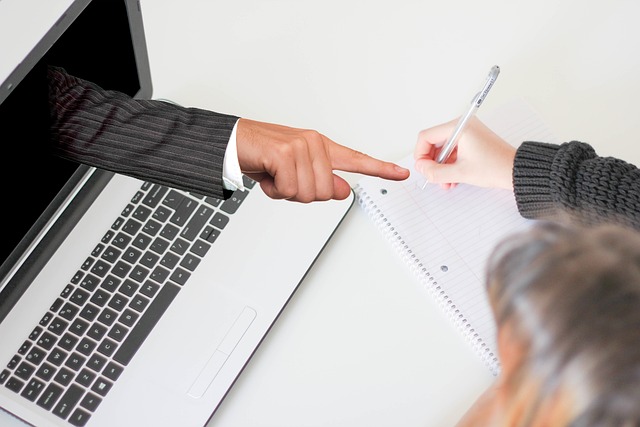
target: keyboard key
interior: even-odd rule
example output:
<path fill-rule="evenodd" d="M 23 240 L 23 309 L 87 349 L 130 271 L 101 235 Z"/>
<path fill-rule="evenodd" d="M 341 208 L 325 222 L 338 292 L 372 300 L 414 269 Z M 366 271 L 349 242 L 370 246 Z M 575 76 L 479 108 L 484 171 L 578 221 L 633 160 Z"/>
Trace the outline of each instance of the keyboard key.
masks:
<path fill-rule="evenodd" d="M 122 258 L 123 260 L 131 264 L 135 264 L 138 260 L 140 257 L 142 253 L 141 251 L 135 248 L 131 247 L 130 247 L 123 253 Z"/>
<path fill-rule="evenodd" d="M 140 263 L 150 269 L 154 267 L 158 262 L 160 258 L 160 256 L 155 253 L 148 251 L 147 251 L 142 258 L 141 257 Z"/>
<path fill-rule="evenodd" d="M 170 270 L 171 270 L 176 266 L 180 259 L 177 255 L 171 252 L 167 252 L 163 257 L 160 262 L 160 264 Z"/>
<path fill-rule="evenodd" d="M 26 340 L 27 341 L 24 341 L 22 345 L 18 350 L 18 354 L 19 354 L 23 355 L 27 353 L 30 348 L 31 348 L 32 344 L 30 341 Z"/>
<path fill-rule="evenodd" d="M 79 338 L 70 333 L 65 333 L 65 335 L 61 338 L 59 342 L 59 346 L 63 349 L 67 351 L 71 351 L 76 345 L 79 340 Z"/>
<path fill-rule="evenodd" d="M 12 357 L 12 358 L 7 365 L 7 369 L 8 368 L 11 370 L 15 369 L 18 365 L 21 362 L 22 358 L 16 355 Z"/>
<path fill-rule="evenodd" d="M 74 353 L 70 355 L 65 363 L 65 365 L 74 371 L 79 371 L 80 369 L 84 364 L 87 358 L 78 353 Z"/>
<path fill-rule="evenodd" d="M 69 415 L 71 411 L 80 400 L 84 393 L 84 389 L 74 384 L 72 384 L 63 395 L 62 397 L 52 412 L 63 419 L 66 419 Z"/>
<path fill-rule="evenodd" d="M 48 363 L 44 363 L 36 372 L 36 376 L 44 380 L 45 381 L 49 381 L 53 376 L 57 370 L 55 367 Z"/>
<path fill-rule="evenodd" d="M 135 210 L 132 215 L 132 218 L 134 218 L 139 221 L 143 223 L 144 222 L 151 216 L 152 210 L 145 206 L 141 205 L 139 205 Z"/>
<path fill-rule="evenodd" d="M 29 363 L 23 362 L 14 370 L 14 375 L 24 380 L 28 380 L 35 371 L 35 367 Z"/>
<path fill-rule="evenodd" d="M 180 285 L 184 285 L 187 281 L 191 275 L 188 271 L 182 268 L 178 267 L 173 273 L 171 276 L 171 281 L 176 283 Z"/>
<path fill-rule="evenodd" d="M 114 311 L 110 309 L 105 309 L 105 310 L 101 312 L 98 318 L 98 321 L 107 326 L 111 326 L 116 319 L 118 314 Z"/>
<path fill-rule="evenodd" d="M 182 261 L 181 260 L 180 266 L 192 272 L 193 272 L 200 262 L 200 258 L 197 257 L 190 253 L 188 253 L 188 255 L 187 253 Z"/>
<path fill-rule="evenodd" d="M 72 371 L 64 367 L 62 367 L 54 377 L 54 381 L 63 386 L 67 386 L 71 381 L 75 375 Z"/>
<path fill-rule="evenodd" d="M 122 250 L 117 248 L 113 246 L 110 246 L 102 253 L 101 258 L 109 263 L 114 263 L 120 256 L 122 252 Z"/>
<path fill-rule="evenodd" d="M 102 289 L 98 289 L 91 298 L 92 307 L 94 307 L 99 310 L 98 306 L 99 307 L 103 307 L 111 297 L 110 293 Z M 90 316 L 93 315 L 94 319 L 96 314 L 98 313 L 94 313 L 95 309 L 90 309 L 86 314 Z M 92 318 L 87 320 L 93 320 Z"/>
<path fill-rule="evenodd" d="M 16 393 L 20 393 L 20 391 L 24 385 L 24 381 L 20 380 L 15 377 L 10 377 L 7 381 L 5 385 L 8 389 Z"/>
<path fill-rule="evenodd" d="M 56 348 L 51 351 L 47 357 L 47 361 L 58 367 L 62 365 L 62 362 L 66 359 L 67 355 L 67 353 L 66 352 L 61 350 L 61 349 Z"/>
<path fill-rule="evenodd" d="M 150 272 L 148 269 L 139 265 L 136 265 L 131 272 L 129 276 L 132 279 L 139 283 L 140 283 L 146 279 Z"/>
<path fill-rule="evenodd" d="M 190 249 L 190 253 L 191 252 L 198 256 L 203 257 L 207 252 L 210 249 L 211 245 L 210 243 L 197 239 L 193 244 Z"/>
<path fill-rule="evenodd" d="M 52 313 L 48 312 L 41 318 L 41 319 L 39 323 L 42 326 L 47 326 L 53 317 L 54 317 Z"/>
<path fill-rule="evenodd" d="M 99 341 L 103 338 L 106 333 L 108 329 L 108 328 L 103 325 L 98 323 L 94 323 L 88 331 L 87 336 L 97 341 Z"/>
<path fill-rule="evenodd" d="M 113 381 L 116 381 L 119 377 L 123 371 L 123 367 L 113 362 L 109 362 L 109 363 L 105 368 L 103 372 L 102 372 L 104 376 Z"/>
<path fill-rule="evenodd" d="M 112 383 L 103 378 L 99 378 L 94 384 L 91 389 L 93 391 L 101 396 L 105 396 L 111 388 L 112 387 Z"/>
<path fill-rule="evenodd" d="M 89 298 L 91 294 L 83 289 L 77 288 L 70 297 L 69 300 L 79 306 L 82 306 Z"/>
<path fill-rule="evenodd" d="M 131 280 L 127 279 L 123 283 L 118 290 L 121 293 L 125 295 L 130 297 L 131 296 L 136 292 L 139 287 L 139 285 Z"/>
<path fill-rule="evenodd" d="M 180 204 L 185 197 L 185 196 L 177 191 L 172 189 L 169 192 L 162 202 L 163 205 L 167 206 L 172 209 L 175 210 L 180 206 Z"/>
<path fill-rule="evenodd" d="M 152 237 L 148 235 L 141 233 L 139 233 L 132 242 L 132 245 L 137 248 L 141 250 L 145 250 L 148 247 L 152 240 Z"/>
<path fill-rule="evenodd" d="M 135 295 L 131 300 L 130 304 L 129 302 L 129 307 L 137 311 L 137 312 L 141 312 L 146 308 L 149 303 L 149 299 L 148 299 L 141 295 Z"/>
<path fill-rule="evenodd" d="M 183 255 L 186 251 L 189 246 L 189 242 L 183 239 L 179 238 L 177 238 L 173 243 L 171 246 L 171 251 L 179 255 Z"/>
<path fill-rule="evenodd" d="M 86 356 L 90 356 L 97 345 L 98 344 L 94 341 L 85 337 L 81 339 L 79 344 L 77 345 L 76 350 L 82 354 Z"/>
<path fill-rule="evenodd" d="M 45 383 L 36 379 L 31 379 L 22 391 L 21 395 L 27 399 L 33 402 L 44 389 L 45 387 Z"/>
<path fill-rule="evenodd" d="M 134 205 L 132 204 L 128 204 L 123 210 L 121 213 L 121 216 L 124 217 L 129 217 L 129 216 L 134 209 Z"/>
<path fill-rule="evenodd" d="M 44 360 L 46 356 L 46 352 L 38 347 L 34 347 L 27 355 L 24 360 L 26 360 L 36 366 L 37 366 Z"/>
<path fill-rule="evenodd" d="M 205 228 L 200 235 L 200 238 L 207 241 L 207 242 L 214 243 L 217 238 L 220 234 L 220 230 L 219 230 L 212 226 L 209 225 L 205 227 Z"/>
<path fill-rule="evenodd" d="M 80 286 L 85 289 L 91 292 L 95 290 L 99 284 L 101 280 L 97 277 L 91 274 L 87 274 L 87 275 L 84 279 L 80 281 Z M 114 249 L 115 252 L 116 250 L 119 255 L 120 251 Z"/>
<path fill-rule="evenodd" d="M 47 329 L 52 333 L 56 335 L 61 335 L 67 328 L 69 324 L 69 323 L 61 318 L 57 317 L 50 323 Z"/>
<path fill-rule="evenodd" d="M 140 290 L 140 293 L 150 298 L 152 298 L 157 292 L 160 287 L 161 286 L 154 282 L 153 281 L 147 280 Z"/>
<path fill-rule="evenodd" d="M 170 273 L 170 271 L 160 266 L 157 266 L 153 271 L 150 276 L 150 278 L 159 283 L 162 284 L 165 282 L 168 277 Z"/>
<path fill-rule="evenodd" d="M 103 288 L 107 291 L 112 293 L 116 291 L 116 290 L 119 286 L 122 280 L 112 275 L 108 275 L 103 281 L 101 284 L 101 288 Z"/>
<path fill-rule="evenodd" d="M 180 288 L 171 284 L 167 284 L 162 287 L 137 324 L 130 332 L 126 339 L 122 342 L 121 346 L 112 359 L 123 365 L 127 365 L 147 336 L 178 293 Z"/>
<path fill-rule="evenodd" d="M 97 353 L 96 353 L 89 359 L 86 365 L 86 366 L 95 371 L 98 372 L 104 367 L 107 362 L 108 359 Z"/>
<path fill-rule="evenodd" d="M 66 320 L 70 320 L 74 319 L 77 314 L 80 310 L 80 308 L 75 304 L 71 304 L 68 301 L 58 313 L 60 317 L 64 318 Z"/>
<path fill-rule="evenodd" d="M 207 206 L 201 205 L 186 226 L 184 228 L 180 236 L 187 240 L 191 241 L 196 238 L 213 213 L 213 209 Z"/>
<path fill-rule="evenodd" d="M 132 219 L 128 219 L 122 228 L 122 231 L 127 234 L 132 236 L 136 234 L 141 228 L 142 227 L 142 223 Z"/>
<path fill-rule="evenodd" d="M 143 198 L 142 203 L 147 206 L 151 208 L 155 208 L 160 202 L 164 196 L 168 192 L 168 188 L 160 185 L 154 184 L 151 188 L 148 194 Z"/>
<path fill-rule="evenodd" d="M 25 384 L 23 381 L 18 379 L 19 378 L 12 377 L 7 380 L 7 381 L 5 385 L 8 389 L 16 393 L 19 393 L 22 388 Z"/>
<path fill-rule="evenodd" d="M 187 197 L 185 197 L 180 204 L 172 216 L 169 221 L 174 224 L 181 226 L 185 225 L 190 217 L 196 209 L 198 205 L 197 201 L 194 200 Z"/>
<path fill-rule="evenodd" d="M 117 347 L 117 343 L 108 338 L 105 338 L 98 347 L 97 351 L 106 356 L 109 357 L 113 354 Z"/>
<path fill-rule="evenodd" d="M 91 269 L 90 272 L 100 277 L 104 277 L 109 270 L 110 266 L 111 265 L 103 260 L 99 259 L 98 259 L 95 264 Z"/>
<path fill-rule="evenodd" d="M 139 318 L 139 314 L 134 311 L 130 309 L 126 309 L 120 316 L 118 319 L 118 321 L 126 326 L 130 327 L 133 326 L 138 319 Z M 135 297 L 140 299 L 140 296 Z M 132 301 L 131 305 L 132 303 L 133 305 L 133 299 Z"/>
<path fill-rule="evenodd" d="M 111 271 L 111 273 L 118 277 L 122 279 L 123 278 L 128 274 L 131 269 L 131 265 L 128 264 L 123 261 L 118 261 L 113 267 Z"/>
<path fill-rule="evenodd" d="M 87 393 L 87 394 L 80 403 L 80 406 L 92 412 L 96 412 L 95 411 L 101 402 L 102 400 L 101 398 L 91 393 Z"/>
<path fill-rule="evenodd" d="M 229 214 L 235 213 L 239 207 L 249 194 L 247 190 L 243 191 L 236 190 L 231 197 L 223 202 L 220 208 L 223 211 Z"/>
<path fill-rule="evenodd" d="M 89 327 L 89 323 L 82 319 L 79 318 L 74 320 L 69 329 L 69 331 L 79 336 L 82 336 Z"/>
<path fill-rule="evenodd" d="M 118 323 L 115 323 L 108 333 L 107 335 L 114 340 L 119 342 L 123 340 L 126 335 L 128 331 L 128 329 L 122 325 Z"/>
<path fill-rule="evenodd" d="M 168 248 L 170 244 L 167 240 L 157 237 L 153 242 L 150 247 L 151 250 L 158 254 L 162 255 Z"/>
<path fill-rule="evenodd" d="M 56 300 L 51 306 L 49 310 L 50 311 L 54 313 L 58 311 L 64 302 L 61 298 L 57 298 Z"/>
<path fill-rule="evenodd" d="M 152 219 L 151 219 L 147 221 L 142 229 L 143 232 L 151 236 L 156 236 L 160 231 L 162 227 L 162 224 Z"/>
<path fill-rule="evenodd" d="M 68 420 L 70 424 L 76 427 L 84 427 L 87 423 L 91 415 L 87 412 L 77 407 Z"/>
<path fill-rule="evenodd" d="M 217 211 L 210 222 L 210 224 L 214 226 L 219 229 L 224 229 L 224 228 L 227 224 L 229 221 L 229 217 Z"/>
<path fill-rule="evenodd" d="M 110 301 L 109 300 L 108 306 L 119 312 L 123 310 L 125 308 L 128 303 L 129 299 L 127 298 L 123 295 L 118 293 L 118 294 L 113 295 L 113 296 Z"/>
<path fill-rule="evenodd" d="M 84 368 L 76 377 L 74 381 L 81 385 L 85 387 L 90 387 L 90 386 L 93 382 L 97 376 L 96 373 L 93 372 L 88 369 Z"/>
<path fill-rule="evenodd" d="M 131 241 L 132 237 L 128 235 L 121 232 L 114 237 L 114 238 L 111 243 L 115 246 L 121 249 L 125 249 L 129 243 Z"/>
<path fill-rule="evenodd" d="M 59 386 L 54 383 L 50 383 L 40 397 L 37 402 L 37 404 L 47 410 L 50 410 L 63 393 L 63 388 Z"/>
<path fill-rule="evenodd" d="M 168 223 L 162 229 L 159 235 L 169 241 L 173 241 L 175 237 L 179 234 L 180 230 L 179 228 L 172 224 Z"/>

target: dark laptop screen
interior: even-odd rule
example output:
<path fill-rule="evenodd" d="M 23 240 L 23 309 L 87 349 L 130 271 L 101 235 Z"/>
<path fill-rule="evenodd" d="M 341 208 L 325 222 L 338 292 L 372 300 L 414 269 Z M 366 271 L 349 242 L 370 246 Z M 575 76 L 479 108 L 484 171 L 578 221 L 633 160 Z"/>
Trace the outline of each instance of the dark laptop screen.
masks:
<path fill-rule="evenodd" d="M 70 179 L 78 181 L 87 168 L 48 154 L 48 114 L 46 78 L 46 65 L 55 65 L 78 77 L 92 81 L 106 89 L 116 90 L 138 97 L 141 91 L 140 67 L 148 73 L 148 63 L 140 64 L 140 53 L 134 45 L 144 40 L 132 34 L 125 0 L 75 1 L 67 15 L 75 13 L 78 17 L 69 24 L 63 19 L 43 39 L 13 74 L 23 77 L 0 105 L 0 127 L 4 164 L 0 171 L 4 203 L 3 222 L 5 228 L 0 245 L 0 283 L 45 222 L 43 211 L 53 211 L 65 199 L 61 191 L 71 191 Z M 0 293 L 0 303 L 5 302 L 7 288 Z M 59 25 L 69 25 L 60 31 Z M 145 47 L 143 61 L 147 60 Z"/>

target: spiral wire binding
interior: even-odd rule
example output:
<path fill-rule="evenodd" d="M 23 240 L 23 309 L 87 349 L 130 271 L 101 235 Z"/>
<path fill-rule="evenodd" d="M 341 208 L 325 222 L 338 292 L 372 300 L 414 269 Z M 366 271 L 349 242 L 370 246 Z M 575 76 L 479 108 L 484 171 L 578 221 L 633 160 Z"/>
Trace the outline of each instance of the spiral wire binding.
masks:
<path fill-rule="evenodd" d="M 370 195 L 357 183 L 354 190 L 359 204 L 373 221 L 394 248 L 425 290 L 429 293 L 443 310 L 464 337 L 488 367 L 494 376 L 498 376 L 500 369 L 498 356 L 493 353 L 464 316 L 455 305 L 433 276 L 426 268 L 405 242 L 403 238 L 382 212 Z"/>

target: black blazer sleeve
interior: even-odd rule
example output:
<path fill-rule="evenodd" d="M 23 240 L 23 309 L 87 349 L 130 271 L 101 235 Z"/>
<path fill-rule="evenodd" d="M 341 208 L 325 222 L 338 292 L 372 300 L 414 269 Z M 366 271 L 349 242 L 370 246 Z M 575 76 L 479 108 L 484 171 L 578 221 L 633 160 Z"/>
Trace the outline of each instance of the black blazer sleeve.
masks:
<path fill-rule="evenodd" d="M 223 192 L 222 169 L 225 150 L 231 133 L 238 117 L 196 108 L 188 108 L 157 100 L 138 100 L 119 92 L 104 90 L 92 83 L 69 75 L 62 68 L 48 67 L 51 149 L 55 155 L 81 163 L 145 180 L 205 195 L 221 198 L 228 194 Z"/>

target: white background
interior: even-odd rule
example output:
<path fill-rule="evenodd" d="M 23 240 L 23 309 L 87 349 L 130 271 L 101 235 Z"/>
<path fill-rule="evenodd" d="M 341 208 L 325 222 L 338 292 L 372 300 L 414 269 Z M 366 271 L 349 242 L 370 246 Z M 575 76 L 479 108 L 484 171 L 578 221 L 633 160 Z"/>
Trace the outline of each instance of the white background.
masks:
<path fill-rule="evenodd" d="M 265 121 L 318 130 L 338 142 L 385 160 L 397 160 L 411 153 L 418 131 L 460 115 L 492 66 L 497 63 L 503 71 L 482 109 L 490 110 L 519 97 L 527 99 L 561 140 L 577 139 L 591 143 L 601 155 L 612 155 L 640 165 L 639 135 L 640 63 L 640 4 L 631 0 L 596 1 L 558 0 L 415 1 L 293 0 L 141 0 L 151 63 L 155 97 Z M 247 426 L 452 426 L 493 378 L 441 311 L 417 286 L 415 280 L 363 211 L 356 204 L 210 423 L 210 427 Z M 0 0 L 0 18 L 5 19 L 11 0 Z M 353 185 L 359 177 L 344 173 Z"/>

